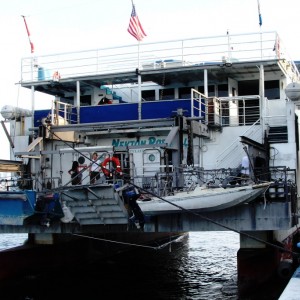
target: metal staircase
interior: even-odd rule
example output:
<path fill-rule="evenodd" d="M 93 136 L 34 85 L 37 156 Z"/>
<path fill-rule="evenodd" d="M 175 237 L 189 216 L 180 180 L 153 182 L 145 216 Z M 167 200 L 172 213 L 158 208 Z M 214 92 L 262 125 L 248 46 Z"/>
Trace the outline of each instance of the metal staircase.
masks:
<path fill-rule="evenodd" d="M 216 168 L 230 168 L 228 167 L 234 168 L 238 167 L 242 159 L 242 158 L 245 154 L 245 152 L 243 148 L 243 144 L 241 142 L 241 137 L 245 137 L 250 139 L 258 143 L 262 143 L 263 136 L 262 131 L 263 133 L 262 128 L 260 124 L 260 120 L 257 120 L 252 126 L 245 131 L 237 138 L 221 153 L 216 157 Z"/>
<path fill-rule="evenodd" d="M 268 135 L 268 139 L 269 143 L 287 143 L 288 141 L 288 127 L 286 126 L 270 126 L 269 128 Z"/>
<path fill-rule="evenodd" d="M 87 186 L 79 189 L 73 188 L 61 193 L 62 200 L 70 210 L 80 225 L 119 224 L 128 224 L 128 213 L 123 201 L 112 185 L 106 184 L 108 185 L 94 186 Z"/>

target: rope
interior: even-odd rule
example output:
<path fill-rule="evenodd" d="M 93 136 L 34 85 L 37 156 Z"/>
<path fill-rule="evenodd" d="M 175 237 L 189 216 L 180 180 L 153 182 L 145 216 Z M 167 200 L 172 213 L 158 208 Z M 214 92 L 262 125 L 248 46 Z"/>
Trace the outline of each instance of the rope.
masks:
<path fill-rule="evenodd" d="M 142 190 L 147 193 L 158 198 L 163 201 L 180 209 L 183 211 L 188 213 L 199 217 L 218 226 L 222 227 L 230 231 L 232 231 L 244 236 L 262 243 L 272 247 L 276 248 L 281 251 L 288 253 L 295 256 L 300 256 L 300 253 L 297 253 L 280 246 L 274 244 L 261 239 L 253 236 L 244 232 L 239 231 L 235 229 L 225 225 L 213 220 L 210 218 L 203 215 L 184 208 L 185 207 L 180 206 L 165 199 L 157 195 L 156 195 L 150 191 L 147 191 L 144 189 L 135 185 L 136 184 L 130 183 L 137 188 Z"/>
<path fill-rule="evenodd" d="M 84 238 L 96 240 L 101 241 L 118 244 L 127 245 L 137 247 L 146 248 L 156 250 L 160 250 L 164 248 L 174 242 L 176 242 L 180 239 L 183 237 L 171 236 L 170 237 L 170 241 L 161 245 L 157 246 L 157 247 L 145 245 L 139 244 L 130 243 L 126 242 L 122 242 L 108 239 L 100 238 L 78 234 L 73 233 L 72 235 Z M 171 238 L 174 238 L 174 240 L 171 240 Z"/>

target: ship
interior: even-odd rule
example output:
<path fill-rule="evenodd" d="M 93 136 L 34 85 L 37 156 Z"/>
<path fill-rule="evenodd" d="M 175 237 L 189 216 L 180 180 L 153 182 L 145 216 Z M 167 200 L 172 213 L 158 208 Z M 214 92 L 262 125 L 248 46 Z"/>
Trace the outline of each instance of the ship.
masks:
<path fill-rule="evenodd" d="M 196 38 L 65 53 L 26 57 L 21 60 L 21 87 L 32 91 L 33 105 L 39 100 L 40 92 L 53 98 L 52 108 L 32 111 L 7 105 L 1 109 L 2 123 L 11 147 L 11 161 L 1 161 L 1 171 L 13 172 L 13 178 L 2 180 L 0 224 L 3 232 L 28 232 L 31 244 L 83 243 L 85 239 L 111 242 L 112 253 L 138 244 L 144 245 L 159 241 L 163 244 L 187 233 L 183 222 L 166 226 L 175 214 L 180 221 L 180 214 L 217 213 L 227 210 L 258 204 L 280 203 L 288 206 L 289 228 L 284 236 L 274 236 L 272 241 L 290 249 L 295 238 L 299 221 L 299 201 L 297 195 L 299 164 L 299 150 L 298 109 L 300 75 L 296 63 L 288 56 L 278 32 L 253 33 Z M 241 271 L 246 269 L 245 254 L 239 259 Z M 292 258 L 283 252 L 278 260 L 286 262 Z M 91 174 L 96 170 L 97 174 L 91 180 Z M 71 166 L 76 161 L 76 170 Z"/>

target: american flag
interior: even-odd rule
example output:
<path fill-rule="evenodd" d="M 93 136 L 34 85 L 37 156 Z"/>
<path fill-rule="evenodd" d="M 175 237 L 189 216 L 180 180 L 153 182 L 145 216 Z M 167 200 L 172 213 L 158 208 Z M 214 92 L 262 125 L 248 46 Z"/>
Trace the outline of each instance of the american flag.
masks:
<path fill-rule="evenodd" d="M 141 41 L 146 35 L 146 34 L 143 29 L 138 17 L 136 13 L 135 6 L 136 5 L 132 4 L 132 9 L 131 16 L 129 24 L 127 31 L 134 37 L 139 41 Z"/>

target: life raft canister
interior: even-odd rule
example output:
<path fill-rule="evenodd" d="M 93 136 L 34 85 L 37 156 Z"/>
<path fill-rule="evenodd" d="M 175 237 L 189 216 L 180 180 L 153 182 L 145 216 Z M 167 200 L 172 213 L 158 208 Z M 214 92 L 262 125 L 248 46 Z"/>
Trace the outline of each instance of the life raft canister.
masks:
<path fill-rule="evenodd" d="M 101 166 L 102 166 L 102 170 L 105 176 L 110 177 L 113 175 L 111 174 L 114 172 L 114 173 L 118 175 L 122 175 L 122 171 L 119 159 L 117 157 L 113 156 L 114 157 L 109 157 L 104 160 Z M 106 165 L 111 162 L 112 162 L 114 167 L 114 170 L 113 172 L 112 171 L 106 168 Z"/>

